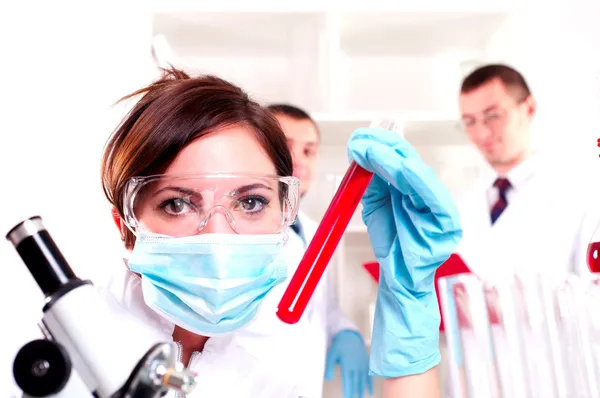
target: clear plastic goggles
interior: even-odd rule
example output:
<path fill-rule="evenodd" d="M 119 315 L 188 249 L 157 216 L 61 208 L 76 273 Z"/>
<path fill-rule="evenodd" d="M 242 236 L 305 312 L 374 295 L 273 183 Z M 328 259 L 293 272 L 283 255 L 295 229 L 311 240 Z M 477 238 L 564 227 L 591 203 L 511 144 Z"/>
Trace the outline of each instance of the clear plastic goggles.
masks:
<path fill-rule="evenodd" d="M 147 232 L 175 237 L 184 237 L 197 235 L 205 229 L 211 218 L 219 217 L 219 221 L 214 224 L 226 222 L 233 231 L 239 234 L 272 234 L 281 232 L 293 223 L 297 215 L 299 200 L 299 180 L 294 177 L 283 177 L 254 174 L 195 174 L 193 175 L 160 175 L 145 177 L 134 177 L 128 181 L 124 195 L 124 222 L 136 236 L 140 233 Z M 222 229 L 216 231 L 211 228 L 210 232 L 227 232 Z"/>

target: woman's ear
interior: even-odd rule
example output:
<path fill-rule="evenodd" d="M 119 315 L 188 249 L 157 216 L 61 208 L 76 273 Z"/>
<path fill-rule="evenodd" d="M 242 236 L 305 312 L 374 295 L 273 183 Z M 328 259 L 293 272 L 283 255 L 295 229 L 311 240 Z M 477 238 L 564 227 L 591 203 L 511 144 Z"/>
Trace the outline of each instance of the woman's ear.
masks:
<path fill-rule="evenodd" d="M 111 211 L 113 220 L 114 221 L 121 235 L 122 237 L 123 235 L 123 224 L 120 216 L 116 208 L 114 206 Z"/>

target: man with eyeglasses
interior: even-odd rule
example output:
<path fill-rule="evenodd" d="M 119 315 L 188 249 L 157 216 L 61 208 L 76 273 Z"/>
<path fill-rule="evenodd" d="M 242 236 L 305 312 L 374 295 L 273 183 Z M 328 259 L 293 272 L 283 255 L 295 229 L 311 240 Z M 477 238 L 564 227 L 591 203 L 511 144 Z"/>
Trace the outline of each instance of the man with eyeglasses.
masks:
<path fill-rule="evenodd" d="M 489 165 L 469 192 L 457 200 L 463 231 L 463 237 L 454 255 L 437 270 L 436 277 L 436 291 L 438 277 L 471 272 L 485 279 L 521 271 L 543 271 L 545 275 L 570 272 L 580 275 L 589 272 L 586 262 L 587 248 L 598 220 L 598 215 L 586 185 L 587 181 L 578 181 L 576 174 L 565 172 L 564 160 L 548 157 L 534 150 L 532 143 L 532 122 L 536 113 L 536 102 L 528 85 L 521 73 L 509 66 L 501 64 L 491 64 L 477 68 L 463 80 L 460 91 L 459 103 L 463 125 L 467 136 Z"/>
<path fill-rule="evenodd" d="M 536 111 L 536 102 L 528 85 L 521 73 L 508 65 L 492 64 L 477 68 L 462 81 L 459 102 L 462 119 L 467 136 L 490 166 L 470 192 L 459 203 L 465 236 L 457 252 L 470 270 L 483 276 L 509 271 L 543 267 L 544 271 L 571 272 L 578 273 L 587 272 L 586 250 L 597 220 L 590 223 L 586 210 L 589 206 L 584 196 L 585 183 L 573 178 L 562 178 L 560 162 L 535 151 L 532 144 L 532 124 Z"/>
<path fill-rule="evenodd" d="M 490 166 L 466 195 L 458 200 L 464 232 L 463 238 L 457 252 L 463 264 L 457 265 L 451 261 L 438 271 L 438 276 L 471 271 L 483 277 L 537 267 L 545 271 L 587 273 L 586 250 L 597 220 L 590 220 L 589 204 L 585 197 L 585 184 L 574 178 L 563 178 L 559 162 L 543 156 L 533 149 L 531 127 L 536 111 L 536 102 L 524 77 L 512 67 L 500 63 L 480 67 L 468 75 L 462 82 L 459 101 L 463 125 L 467 136 Z"/>
<path fill-rule="evenodd" d="M 508 65 L 492 64 L 477 68 L 462 81 L 459 102 L 462 120 L 467 136 L 490 166 L 471 190 L 458 201 L 463 229 L 463 238 L 455 256 L 439 269 L 436 278 L 470 271 L 484 278 L 524 270 L 542 270 L 546 272 L 569 272 L 580 274 L 588 272 L 586 257 L 587 248 L 598 219 L 586 187 L 586 182 L 565 174 L 560 160 L 543 156 L 533 149 L 531 127 L 536 111 L 536 102 L 528 85 L 521 73 Z"/>

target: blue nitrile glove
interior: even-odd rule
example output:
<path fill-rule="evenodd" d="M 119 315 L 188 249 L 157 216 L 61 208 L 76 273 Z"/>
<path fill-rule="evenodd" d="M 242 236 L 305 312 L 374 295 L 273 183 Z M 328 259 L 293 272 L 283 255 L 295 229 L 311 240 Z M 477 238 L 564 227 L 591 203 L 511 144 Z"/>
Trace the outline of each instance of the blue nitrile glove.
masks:
<path fill-rule="evenodd" d="M 371 348 L 370 373 L 380 377 L 395 377 L 422 373 L 436 366 L 441 359 L 438 346 L 440 317 L 434 285 L 434 275 L 436 270 L 454 251 L 462 236 L 458 212 L 449 192 L 436 176 L 433 170 L 425 164 L 416 151 L 406 140 L 396 133 L 381 129 L 362 128 L 355 131 L 349 140 L 348 147 L 349 158 L 375 174 L 362 200 L 363 216 L 376 257 L 380 265 L 380 275 Z"/>
<path fill-rule="evenodd" d="M 339 332 L 335 335 L 329 348 L 326 361 L 325 376 L 326 380 L 332 380 L 334 376 L 335 365 L 339 364 L 340 366 L 344 398 L 352 398 L 356 397 L 363 398 L 365 388 L 371 396 L 373 392 L 372 378 L 369 374 L 369 359 L 364 341 L 358 332 L 347 329 Z"/>

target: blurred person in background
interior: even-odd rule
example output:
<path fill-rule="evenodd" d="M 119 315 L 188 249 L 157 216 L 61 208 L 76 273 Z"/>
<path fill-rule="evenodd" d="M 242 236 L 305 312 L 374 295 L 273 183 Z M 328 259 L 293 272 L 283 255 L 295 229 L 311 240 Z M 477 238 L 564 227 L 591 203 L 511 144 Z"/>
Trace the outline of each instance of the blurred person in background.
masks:
<path fill-rule="evenodd" d="M 337 300 L 330 272 L 327 268 L 307 307 L 302 322 L 308 323 L 310 332 L 305 341 L 306 347 L 306 373 L 315 396 L 322 397 L 323 379 L 332 380 L 334 375 L 336 365 L 340 365 L 343 393 L 344 398 L 362 397 L 365 390 L 373 394 L 373 382 L 368 373 L 369 359 L 367 347 L 357 327 L 342 311 Z M 289 104 L 272 104 L 267 107 L 274 114 L 285 133 L 293 161 L 294 175 L 300 182 L 300 194 L 303 198 L 311 188 L 316 177 L 320 135 L 317 125 L 307 112 L 300 108 Z M 318 224 L 299 208 L 297 220 L 291 227 L 295 234 L 294 244 L 298 251 L 300 260 L 317 230 Z M 295 269 L 290 269 L 292 276 Z"/>
<path fill-rule="evenodd" d="M 536 270 L 556 274 L 572 273 L 579 274 L 589 273 L 586 261 L 587 247 L 599 218 L 594 209 L 592 197 L 588 192 L 587 181 L 578 180 L 577 175 L 567 174 L 568 169 L 560 160 L 548 158 L 534 148 L 532 137 L 532 124 L 536 115 L 537 103 L 523 75 L 511 66 L 500 64 L 489 64 L 477 68 L 463 79 L 460 90 L 459 103 L 462 121 L 467 137 L 488 165 L 475 184 L 457 202 L 464 234 L 456 252 L 436 273 L 436 291 L 438 277 L 472 272 L 483 278 L 492 278 L 497 275 Z M 575 132 L 564 131 L 567 136 Z"/>
<path fill-rule="evenodd" d="M 587 273 L 586 250 L 597 220 L 590 220 L 590 196 L 584 194 L 587 182 L 560 174 L 561 164 L 554 159 L 544 159 L 543 154 L 535 150 L 532 143 L 532 123 L 536 113 L 537 103 L 525 79 L 519 71 L 501 63 L 481 66 L 469 74 L 462 82 L 459 101 L 462 120 L 467 136 L 489 166 L 473 187 L 458 202 L 464 233 L 464 237 L 457 251 L 469 270 L 482 276 L 490 274 L 543 267 L 545 271 L 568 272 L 578 274 Z"/>

